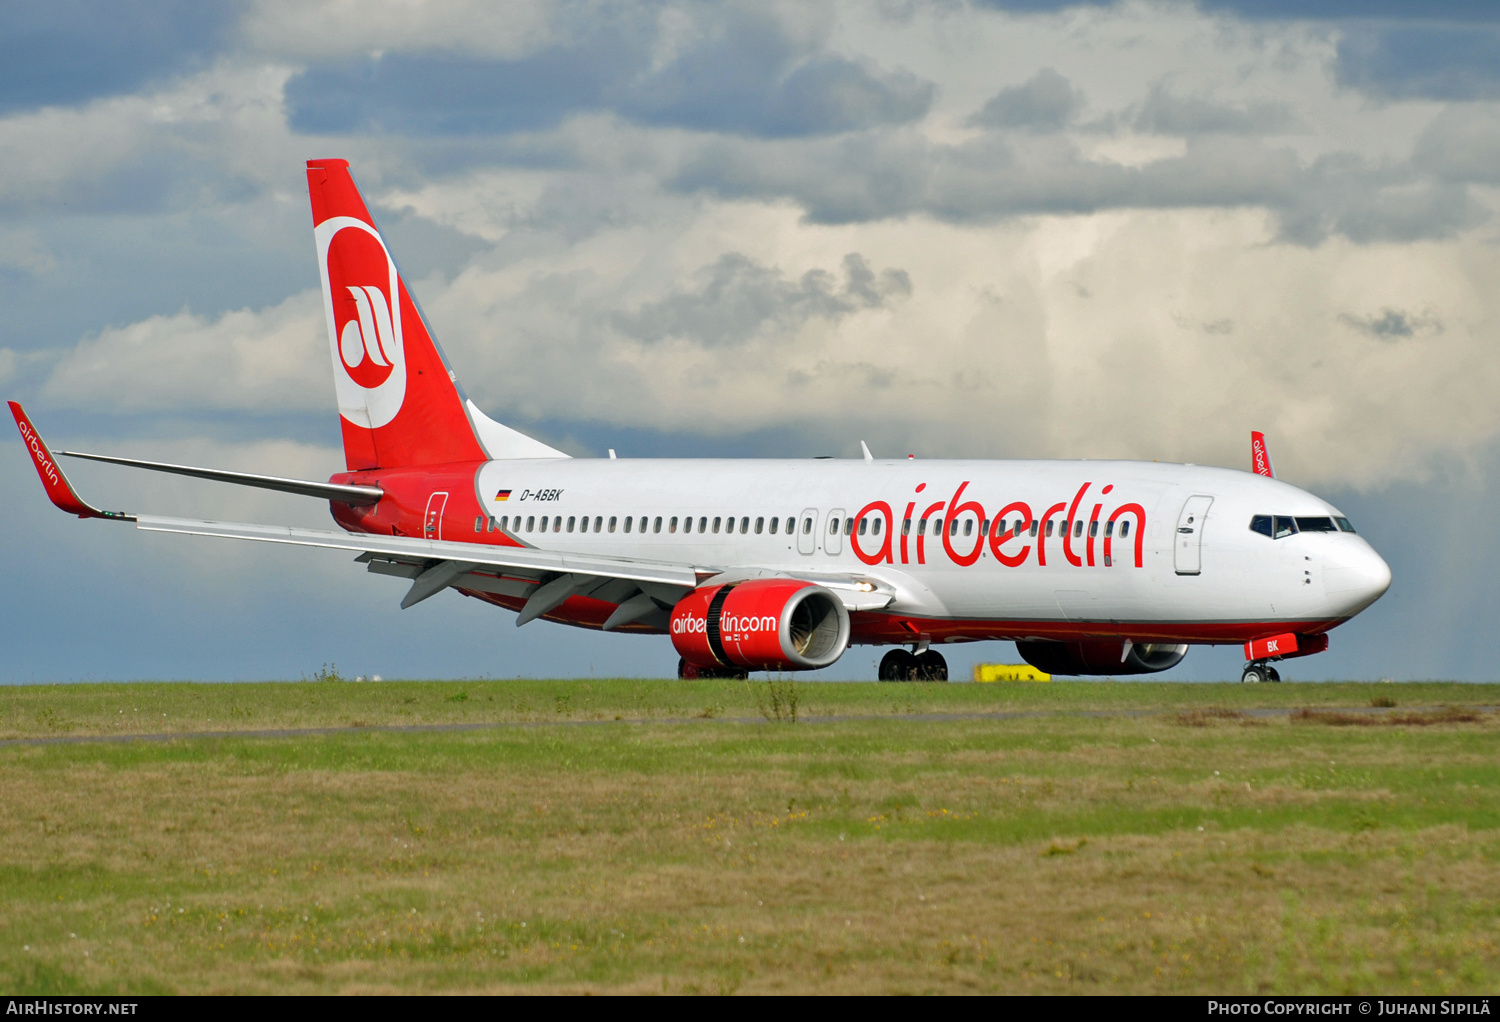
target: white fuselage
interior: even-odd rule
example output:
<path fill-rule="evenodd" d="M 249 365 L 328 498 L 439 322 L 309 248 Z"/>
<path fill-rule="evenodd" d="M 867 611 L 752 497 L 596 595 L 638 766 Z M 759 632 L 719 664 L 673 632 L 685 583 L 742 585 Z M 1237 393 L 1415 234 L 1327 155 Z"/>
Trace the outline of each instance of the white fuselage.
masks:
<path fill-rule="evenodd" d="M 526 545 L 551 550 L 690 564 L 729 578 L 781 573 L 867 577 L 896 595 L 875 614 L 976 625 L 967 638 L 1063 637 L 1127 632 L 1143 641 L 1238 642 L 1273 625 L 1329 627 L 1361 611 L 1389 587 L 1390 569 L 1363 538 L 1349 531 L 1302 532 L 1274 540 L 1249 528 L 1253 515 L 1337 518 L 1341 513 L 1322 499 L 1277 480 L 1222 468 L 1124 461 L 535 460 L 489 462 L 477 472 L 478 499 L 493 519 L 487 523 L 444 520 L 441 538 L 456 540 L 499 526 Z M 878 627 L 861 641 L 880 641 Z M 1004 541 L 991 541 L 1004 522 Z"/>

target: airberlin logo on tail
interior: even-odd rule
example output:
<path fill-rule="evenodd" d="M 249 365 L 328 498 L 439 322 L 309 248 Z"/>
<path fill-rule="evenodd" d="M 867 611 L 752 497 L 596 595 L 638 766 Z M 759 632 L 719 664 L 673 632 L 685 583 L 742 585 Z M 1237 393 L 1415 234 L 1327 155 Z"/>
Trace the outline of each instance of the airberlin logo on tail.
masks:
<path fill-rule="evenodd" d="M 314 229 L 319 252 L 325 310 L 334 364 L 336 390 L 342 416 L 353 424 L 376 429 L 393 421 L 403 405 L 407 380 L 398 270 L 374 227 L 354 217 L 342 216 L 328 219 Z"/>
<path fill-rule="evenodd" d="M 357 309 L 356 318 L 347 319 L 340 333 L 340 354 L 344 365 L 356 382 L 368 389 L 379 386 L 388 377 L 393 366 L 384 349 L 395 347 L 391 311 L 383 292 L 376 286 L 345 286 Z"/>

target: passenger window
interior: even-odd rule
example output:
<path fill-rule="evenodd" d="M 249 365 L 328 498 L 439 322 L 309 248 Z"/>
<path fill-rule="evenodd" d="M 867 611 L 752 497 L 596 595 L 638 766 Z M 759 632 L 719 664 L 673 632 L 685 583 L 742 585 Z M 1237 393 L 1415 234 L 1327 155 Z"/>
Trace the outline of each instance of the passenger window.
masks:
<path fill-rule="evenodd" d="M 872 527 L 872 534 L 876 536 L 880 536 L 883 523 L 883 518 L 879 517 L 873 518 Z"/>
<path fill-rule="evenodd" d="M 1075 521 L 1074 538 L 1081 538 L 1083 531 L 1084 523 L 1082 519 Z"/>
<path fill-rule="evenodd" d="M 483 516 L 477 516 L 474 523 L 474 529 L 475 533 L 480 533 L 483 529 Z"/>
<path fill-rule="evenodd" d="M 502 516 L 499 523 L 499 527 L 502 531 L 507 529 L 508 525 L 508 516 Z"/>
<path fill-rule="evenodd" d="M 693 519 L 689 516 L 683 518 L 683 532 L 690 534 L 693 530 Z"/>
<path fill-rule="evenodd" d="M 1039 520 L 1031 520 L 1029 526 L 1029 532 L 1032 537 L 1036 537 L 1039 530 Z"/>
<path fill-rule="evenodd" d="M 928 524 L 928 520 L 924 518 L 918 521 L 918 536 L 925 536 Z"/>
<path fill-rule="evenodd" d="M 1125 538 L 1129 536 L 1131 525 L 1131 520 L 1125 520 L 1121 522 L 1120 535 L 1121 538 Z"/>
<path fill-rule="evenodd" d="M 602 524 L 603 520 L 602 516 L 595 516 L 593 530 L 596 534 L 601 531 Z"/>
<path fill-rule="evenodd" d="M 780 526 L 780 520 L 779 516 L 773 516 L 770 520 L 770 534 L 774 535 L 778 534 L 779 524 Z"/>
<path fill-rule="evenodd" d="M 1275 516 L 1273 538 L 1278 539 L 1295 534 L 1297 530 L 1294 522 L 1291 517 Z"/>
<path fill-rule="evenodd" d="M 748 534 L 750 521 L 749 516 L 743 516 L 741 519 L 740 530 L 741 535 Z"/>
<path fill-rule="evenodd" d="M 829 524 L 829 535 L 837 535 L 840 525 L 840 524 L 838 519 L 830 519 Z"/>
<path fill-rule="evenodd" d="M 759 535 L 763 533 L 765 519 L 762 517 L 757 517 L 755 521 L 755 534 Z"/>
<path fill-rule="evenodd" d="M 569 516 L 567 522 L 567 532 L 572 533 L 575 531 L 576 520 L 575 516 Z"/>
<path fill-rule="evenodd" d="M 578 526 L 579 532 L 586 533 L 589 531 L 589 516 L 582 516 L 579 521 Z"/>
<path fill-rule="evenodd" d="M 706 516 L 701 516 L 698 521 L 698 531 L 700 534 L 707 531 L 707 524 L 708 520 Z"/>
<path fill-rule="evenodd" d="M 854 519 L 849 518 L 845 520 L 844 529 L 844 536 L 852 535 L 853 531 Z"/>
<path fill-rule="evenodd" d="M 867 534 L 869 524 L 869 520 L 865 518 L 861 518 L 859 521 L 858 534 L 862 536 Z"/>
<path fill-rule="evenodd" d="M 1096 538 L 1098 535 L 1098 521 L 1091 521 L 1089 524 L 1089 534 L 1090 538 Z"/>
<path fill-rule="evenodd" d="M 908 536 L 911 530 L 912 522 L 911 518 L 905 518 L 902 523 L 902 530 L 901 534 L 904 536 Z"/>
<path fill-rule="evenodd" d="M 608 523 L 608 531 L 613 534 L 616 530 L 617 524 L 617 516 L 610 516 Z"/>
<path fill-rule="evenodd" d="M 718 534 L 721 528 L 722 518 L 716 516 L 713 520 L 713 525 L 712 530 L 714 534 Z"/>
<path fill-rule="evenodd" d="M 935 538 L 942 534 L 943 524 L 943 519 L 939 518 L 933 519 L 932 534 Z"/>
<path fill-rule="evenodd" d="M 660 533 L 661 531 L 663 520 L 661 516 L 654 517 L 652 529 L 653 533 Z"/>
<path fill-rule="evenodd" d="M 1048 539 L 1054 536 L 1054 521 L 1049 519 L 1046 523 L 1045 535 Z"/>
<path fill-rule="evenodd" d="M 669 534 L 676 533 L 678 528 L 678 524 L 679 520 L 677 516 L 672 516 L 669 520 L 668 528 Z"/>
<path fill-rule="evenodd" d="M 542 516 L 540 520 L 539 531 L 545 533 L 548 528 L 549 516 Z"/>
<path fill-rule="evenodd" d="M 813 519 L 810 517 L 804 520 L 803 531 L 804 534 L 808 534 L 812 531 L 813 523 Z"/>
<path fill-rule="evenodd" d="M 1338 530 L 1330 517 L 1297 517 L 1295 521 L 1299 532 L 1333 532 Z"/>
<path fill-rule="evenodd" d="M 1340 530 L 1351 534 L 1356 532 L 1349 519 L 1345 517 L 1338 517 L 1334 519 Z"/>
<path fill-rule="evenodd" d="M 795 519 L 790 516 L 786 520 L 786 524 L 785 531 L 789 536 L 795 532 L 794 524 L 795 526 Z"/>
<path fill-rule="evenodd" d="M 983 537 L 988 535 L 990 520 L 985 519 L 980 522 L 980 536 Z M 996 527 L 1003 527 L 1003 520 L 1002 522 Z"/>
<path fill-rule="evenodd" d="M 632 529 L 633 516 L 626 516 L 623 525 L 623 531 L 626 533 L 630 533 Z"/>
<path fill-rule="evenodd" d="M 1250 524 L 1250 530 L 1269 538 L 1273 538 L 1273 521 L 1272 516 L 1266 515 L 1253 515 Z"/>
<path fill-rule="evenodd" d="M 958 532 L 959 520 L 957 519 L 949 520 L 949 537 L 956 537 Z"/>
<path fill-rule="evenodd" d="M 528 516 L 526 522 L 526 531 L 529 533 L 534 531 L 535 521 L 535 516 Z"/>
<path fill-rule="evenodd" d="M 553 532 L 558 533 L 562 531 L 563 519 L 560 515 L 554 517 L 553 524 Z"/>
<path fill-rule="evenodd" d="M 971 536 L 974 528 L 974 521 L 966 519 L 963 523 L 963 529 L 965 537 Z"/>

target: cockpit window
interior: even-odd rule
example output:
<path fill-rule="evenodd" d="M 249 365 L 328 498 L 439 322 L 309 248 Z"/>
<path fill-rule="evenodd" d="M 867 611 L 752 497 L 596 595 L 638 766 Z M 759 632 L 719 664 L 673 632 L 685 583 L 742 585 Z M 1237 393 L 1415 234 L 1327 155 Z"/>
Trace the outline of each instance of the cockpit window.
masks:
<path fill-rule="evenodd" d="M 1261 534 L 1270 539 L 1273 535 L 1273 521 L 1272 516 L 1266 515 L 1256 515 L 1251 518 L 1250 527 L 1251 531 Z"/>
<path fill-rule="evenodd" d="M 1335 521 L 1341 531 L 1353 534 L 1356 531 L 1347 517 L 1335 517 Z"/>
<path fill-rule="evenodd" d="M 1334 532 L 1338 529 L 1330 517 L 1296 517 L 1296 524 L 1300 532 Z"/>
<path fill-rule="evenodd" d="M 1294 519 L 1290 517 L 1280 516 L 1275 516 L 1274 521 L 1273 539 L 1278 539 L 1295 534 L 1297 529 Z"/>

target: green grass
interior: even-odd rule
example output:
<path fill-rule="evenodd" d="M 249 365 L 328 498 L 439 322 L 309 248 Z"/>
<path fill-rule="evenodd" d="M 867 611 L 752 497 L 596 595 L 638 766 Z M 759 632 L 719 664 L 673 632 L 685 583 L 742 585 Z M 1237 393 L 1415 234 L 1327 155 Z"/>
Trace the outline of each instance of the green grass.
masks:
<path fill-rule="evenodd" d="M 1454 992 L 1489 992 L 1500 980 L 1500 719 L 1488 712 L 1433 713 L 1419 707 L 1500 705 L 1497 687 L 1464 685 L 800 685 L 799 725 L 765 722 L 755 684 L 591 681 L 252 685 L 69 685 L 0 689 L 0 730 L 11 736 L 489 721 L 527 724 L 472 731 L 350 731 L 288 738 L 223 737 L 0 747 L 0 985 L 17 993 L 550 991 Z M 1379 699 L 1399 703 L 1385 717 L 1336 712 Z M 1254 707 L 1331 709 L 1310 714 L 1243 715 Z M 908 714 L 981 715 L 911 720 Z"/>
<path fill-rule="evenodd" d="M 0 686 L 0 738 L 403 724 L 636 720 L 760 716 L 766 682 L 598 680 L 580 681 L 516 681 L 418 681 L 201 684 L 137 683 Z M 1061 681 L 1050 683 L 942 684 L 798 683 L 801 716 L 946 714 L 1066 711 L 1157 711 L 1219 708 L 1368 707 L 1377 698 L 1394 698 L 1403 706 L 1500 704 L 1500 686 L 1435 682 L 1402 684 L 1336 683 L 1263 685 Z"/>

